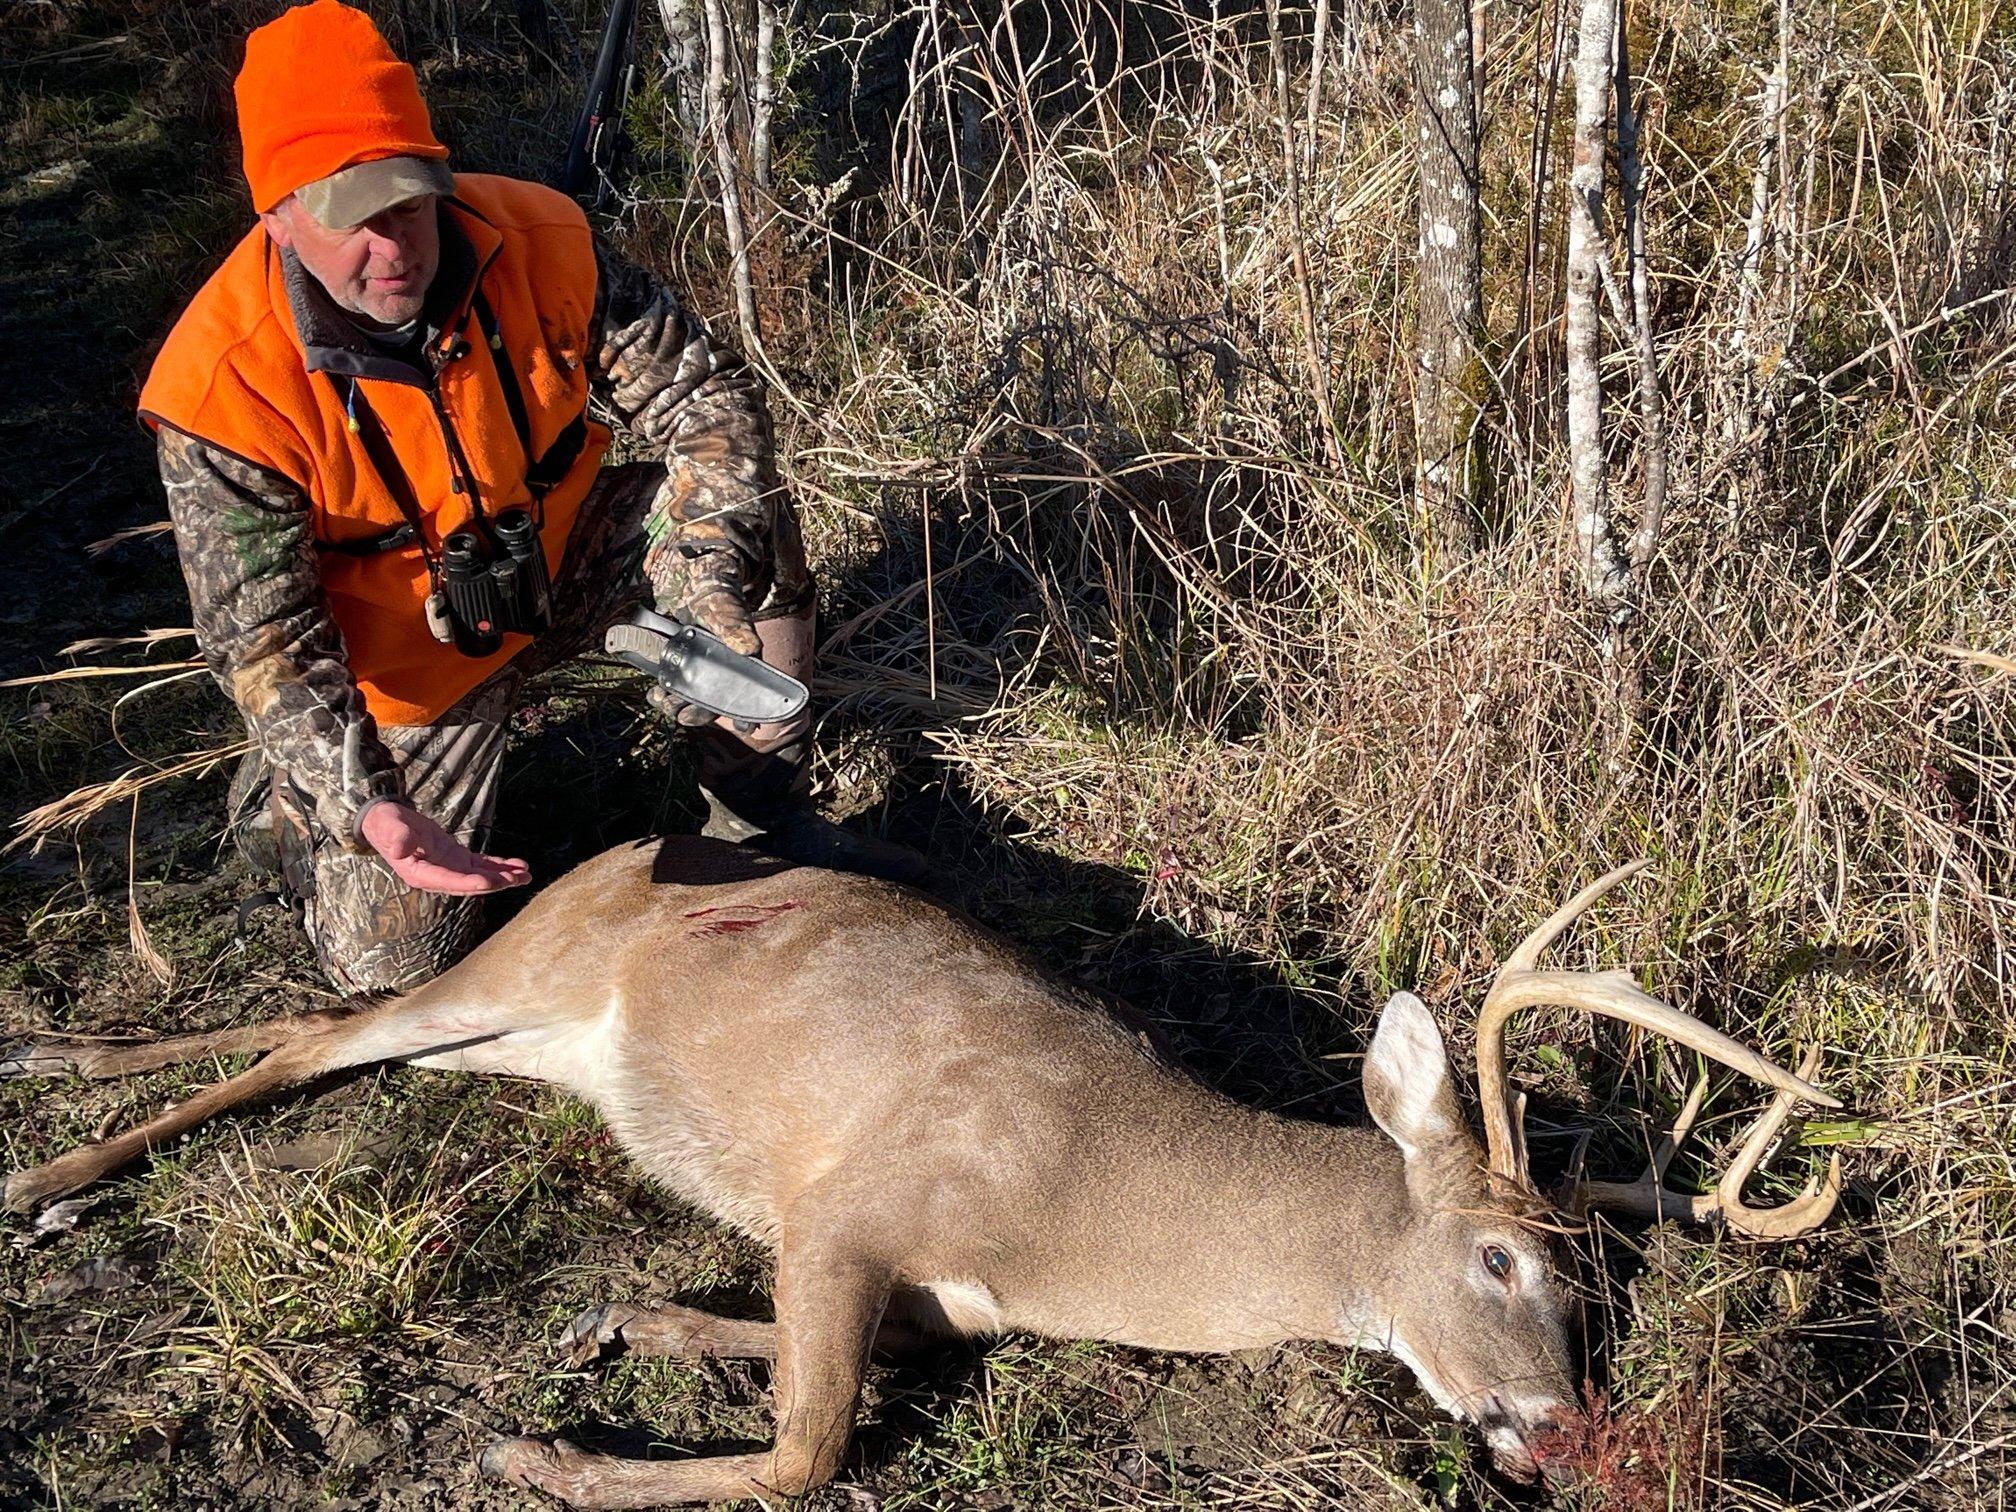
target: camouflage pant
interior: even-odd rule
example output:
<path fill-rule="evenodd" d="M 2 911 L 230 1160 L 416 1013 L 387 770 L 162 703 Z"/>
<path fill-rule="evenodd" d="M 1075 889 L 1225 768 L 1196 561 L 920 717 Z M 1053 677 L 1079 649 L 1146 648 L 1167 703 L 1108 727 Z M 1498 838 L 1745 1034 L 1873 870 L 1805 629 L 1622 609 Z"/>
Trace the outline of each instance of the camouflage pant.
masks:
<path fill-rule="evenodd" d="M 494 815 L 508 726 L 530 676 L 600 645 L 606 627 L 650 596 L 643 570 L 646 519 L 667 475 L 656 463 L 605 468 L 580 510 L 553 593 L 553 627 L 429 726 L 381 726 L 378 734 L 402 770 L 409 800 L 472 848 L 485 849 Z M 377 854 L 352 849 L 327 832 L 282 772 L 264 766 L 256 750 L 232 789 L 242 803 L 231 816 L 248 855 L 259 849 L 245 840 L 248 827 L 269 822 L 287 890 L 305 903 L 303 922 L 323 967 L 337 988 L 349 992 L 411 990 L 464 956 L 481 935 L 483 899 L 418 892 L 399 880 Z M 790 505 L 780 500 L 772 526 L 773 559 L 749 588 L 760 632 L 768 622 L 809 617 L 814 592 Z M 766 750 L 803 736 L 802 719 L 791 730 L 762 730 L 753 740 Z M 703 739 L 734 739 L 722 726 L 709 726 Z"/>

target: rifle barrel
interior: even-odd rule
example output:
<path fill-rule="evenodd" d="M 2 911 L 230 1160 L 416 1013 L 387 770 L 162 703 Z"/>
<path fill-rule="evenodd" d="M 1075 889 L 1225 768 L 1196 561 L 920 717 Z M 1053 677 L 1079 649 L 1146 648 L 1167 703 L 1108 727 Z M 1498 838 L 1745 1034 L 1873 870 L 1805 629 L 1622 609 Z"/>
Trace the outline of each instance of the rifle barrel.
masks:
<path fill-rule="evenodd" d="M 587 186 L 592 171 L 592 154 L 598 130 L 609 121 L 624 53 L 628 45 L 634 13 L 634 0 L 612 0 L 583 107 L 574 127 L 557 187 L 570 196 L 579 196 Z"/>

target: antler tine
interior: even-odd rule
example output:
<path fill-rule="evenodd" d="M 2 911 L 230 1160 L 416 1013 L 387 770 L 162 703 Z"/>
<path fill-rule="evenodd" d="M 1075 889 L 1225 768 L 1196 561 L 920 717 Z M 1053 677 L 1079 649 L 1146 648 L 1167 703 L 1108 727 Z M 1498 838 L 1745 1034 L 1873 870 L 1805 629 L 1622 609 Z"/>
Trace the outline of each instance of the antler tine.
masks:
<path fill-rule="evenodd" d="M 1840 1196 L 1840 1158 L 1838 1150 L 1831 1155 L 1826 1177 L 1810 1179 L 1800 1196 L 1771 1209 L 1750 1208 L 1742 1201 L 1742 1189 L 1789 1116 L 1797 1093 L 1782 1089 L 1777 1092 L 1716 1187 L 1715 1200 L 1728 1225 L 1737 1232 L 1756 1239 L 1782 1239 L 1800 1236 L 1820 1226 L 1831 1214 Z M 1816 1044 L 1805 1056 L 1799 1072 L 1801 1079 L 1810 1077 L 1818 1070 L 1824 1047 Z"/>
<path fill-rule="evenodd" d="M 1490 1168 L 1494 1174 L 1521 1187 L 1530 1185 L 1523 1135 L 1523 1109 L 1508 1085 L 1503 1033 L 1505 1021 L 1516 1008 L 1505 1004 L 1504 995 L 1509 983 L 1532 973 L 1540 956 L 1569 925 L 1613 887 L 1650 866 L 1649 860 L 1641 857 L 1612 870 L 1578 892 L 1524 938 L 1502 966 L 1479 1012 L 1476 1049 L 1478 1090 Z"/>
<path fill-rule="evenodd" d="M 1696 1080 L 1673 1123 L 1654 1149 L 1648 1167 L 1648 1173 L 1654 1181 L 1662 1181 L 1675 1155 L 1690 1133 L 1705 1098 L 1710 1083 L 1704 1074 Z"/>
<path fill-rule="evenodd" d="M 1643 1173 L 1635 1182 L 1619 1183 L 1573 1179 L 1566 1206 L 1578 1213 L 1597 1206 L 1656 1221 L 1669 1217 L 1682 1217 L 1701 1222 L 1714 1212 L 1715 1198 L 1673 1192 L 1662 1185 L 1667 1168 L 1692 1128 L 1708 1089 L 1708 1079 L 1704 1076 L 1696 1080 L 1674 1122 L 1655 1147 Z"/>
<path fill-rule="evenodd" d="M 1501 972 L 1533 968 L 1541 955 L 1570 924 L 1617 885 L 1645 870 L 1651 865 L 1649 858 L 1637 858 L 1620 866 L 1589 884 L 1563 904 L 1547 919 L 1529 933 L 1501 968 Z"/>
<path fill-rule="evenodd" d="M 1704 1222 L 1719 1214 L 1733 1232 L 1758 1240 L 1780 1240 L 1802 1236 L 1823 1224 L 1839 1201 L 1839 1153 L 1831 1157 L 1826 1177 L 1810 1180 L 1800 1196 L 1774 1208 L 1753 1208 L 1742 1202 L 1742 1189 L 1782 1127 L 1800 1093 L 1781 1089 L 1755 1124 L 1713 1193 L 1698 1196 L 1673 1192 L 1663 1186 L 1663 1162 L 1655 1154 L 1654 1163 L 1638 1181 L 1630 1183 L 1582 1182 L 1575 1192 L 1575 1205 L 1582 1210 L 1598 1206 L 1653 1220 L 1675 1217 Z M 1668 1157 L 1684 1135 L 1707 1084 L 1698 1083 L 1660 1151 Z M 1818 1069 L 1823 1049 L 1817 1045 L 1805 1056 L 1798 1075 L 1807 1079 Z"/>
<path fill-rule="evenodd" d="M 1529 1184 L 1523 1138 L 1507 1080 L 1504 1043 L 1505 1024 L 1514 1014 L 1528 1007 L 1551 1004 L 1611 1017 L 1674 1040 L 1773 1088 L 1831 1108 L 1840 1106 L 1838 1100 L 1705 1024 L 1643 992 L 1627 972 L 1600 973 L 1541 971 L 1535 965 L 1539 956 L 1571 922 L 1619 882 L 1642 871 L 1649 863 L 1641 859 L 1617 868 L 1581 891 L 1525 938 L 1500 971 L 1480 1011 L 1476 1032 L 1479 1094 L 1491 1171 L 1522 1186 Z"/>

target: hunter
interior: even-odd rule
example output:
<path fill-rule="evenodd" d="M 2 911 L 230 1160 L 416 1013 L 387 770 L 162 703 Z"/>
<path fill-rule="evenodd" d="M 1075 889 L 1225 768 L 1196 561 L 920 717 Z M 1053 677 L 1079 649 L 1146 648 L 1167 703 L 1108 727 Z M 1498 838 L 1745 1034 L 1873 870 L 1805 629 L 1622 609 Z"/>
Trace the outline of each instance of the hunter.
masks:
<path fill-rule="evenodd" d="M 284 879 L 326 972 L 345 991 L 407 990 L 446 969 L 477 941 L 484 894 L 529 881 L 525 861 L 486 854 L 510 718 L 531 675 L 597 645 L 606 626 L 644 602 L 809 681 L 815 596 L 794 514 L 776 479 L 770 424 L 758 380 L 649 274 L 611 254 L 573 201 L 533 182 L 450 171 L 414 75 L 361 10 L 316 0 L 252 32 L 235 86 L 245 175 L 259 220 L 192 300 L 169 335 L 140 395 L 141 418 L 152 428 L 199 641 L 210 670 L 244 716 L 253 747 L 231 786 L 230 827 L 247 859 Z M 902 877 L 922 866 L 916 854 L 822 820 L 809 804 L 810 718 L 742 729 L 653 690 L 653 704 L 695 740 L 710 833 L 799 861 Z M 512 530 L 551 583 L 528 633 L 503 633 L 512 615 L 472 626 L 454 611 L 457 561 L 507 554 Z M 661 461 L 603 467 L 613 437 L 604 414 Z"/>

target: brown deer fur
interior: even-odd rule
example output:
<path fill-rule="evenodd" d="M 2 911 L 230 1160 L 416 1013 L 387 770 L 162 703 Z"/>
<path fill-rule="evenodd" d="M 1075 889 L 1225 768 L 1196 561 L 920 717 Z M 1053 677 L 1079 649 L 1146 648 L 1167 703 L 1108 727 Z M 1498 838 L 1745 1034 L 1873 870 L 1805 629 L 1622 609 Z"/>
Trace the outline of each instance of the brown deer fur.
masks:
<path fill-rule="evenodd" d="M 774 1356 L 776 1443 L 770 1453 L 654 1462 L 616 1460 L 523 1438 L 486 1450 L 485 1469 L 584 1506 L 629 1507 L 808 1490 L 841 1469 L 870 1346 L 900 1330 L 1017 1331 L 1184 1351 L 1222 1351 L 1306 1338 L 1388 1350 L 1404 1359 L 1443 1408 L 1482 1427 L 1503 1468 L 1527 1476 L 1580 1421 L 1563 1294 L 1543 1238 L 1520 1219 L 1520 1198 L 1498 1199 L 1458 1106 L 1440 1036 L 1427 1010 L 1403 993 L 1388 1004 L 1365 1062 L 1366 1095 L 1379 1129 L 1334 1128 L 1237 1105 L 1162 1064 L 1095 1002 L 1033 968 L 983 928 L 905 888 L 843 874 L 792 868 L 707 839 L 669 839 L 616 848 L 553 884 L 464 962 L 402 1000 L 137 1048 L 31 1045 L 7 1058 L 15 1074 L 117 1075 L 219 1050 L 270 1049 L 264 1061 L 136 1130 L 9 1178 L 4 1201 L 19 1210 L 74 1190 L 241 1099 L 384 1059 L 549 1080 L 588 1100 L 650 1176 L 776 1250 L 775 1328 L 671 1308 L 593 1307 L 569 1334 L 579 1355 L 618 1340 L 639 1351 Z"/>

